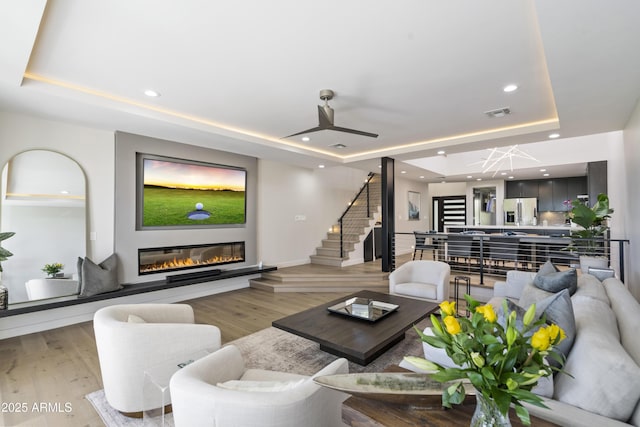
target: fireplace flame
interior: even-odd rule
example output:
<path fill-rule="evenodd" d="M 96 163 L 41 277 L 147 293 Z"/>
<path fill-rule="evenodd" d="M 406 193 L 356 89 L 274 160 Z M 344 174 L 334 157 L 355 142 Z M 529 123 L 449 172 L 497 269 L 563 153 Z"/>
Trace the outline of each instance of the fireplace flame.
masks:
<path fill-rule="evenodd" d="M 205 260 L 194 260 L 191 258 L 186 258 L 182 259 L 174 258 L 173 260 L 144 265 L 140 265 L 140 273 L 154 272 L 192 267 L 213 265 L 234 262 L 241 262 L 245 260 L 239 256 L 216 256 Z"/>

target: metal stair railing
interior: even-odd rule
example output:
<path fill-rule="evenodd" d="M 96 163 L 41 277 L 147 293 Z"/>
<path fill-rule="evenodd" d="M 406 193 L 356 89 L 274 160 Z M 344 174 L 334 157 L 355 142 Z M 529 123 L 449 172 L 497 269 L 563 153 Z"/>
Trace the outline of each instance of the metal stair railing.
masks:
<path fill-rule="evenodd" d="M 348 219 L 347 215 L 350 214 L 355 206 L 360 206 L 359 201 L 364 197 L 366 204 L 366 217 L 371 218 L 371 203 L 370 190 L 371 182 L 375 175 L 374 173 L 369 173 L 366 181 L 344 212 L 338 220 L 340 232 L 340 258 L 344 258 L 344 244 L 345 224 L 348 225 Z M 355 231 L 357 227 L 348 227 L 348 231 Z"/>

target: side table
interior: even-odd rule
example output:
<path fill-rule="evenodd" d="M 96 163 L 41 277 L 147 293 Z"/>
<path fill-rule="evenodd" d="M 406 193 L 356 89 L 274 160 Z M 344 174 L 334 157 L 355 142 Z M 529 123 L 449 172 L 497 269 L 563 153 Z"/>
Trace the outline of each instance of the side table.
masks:
<path fill-rule="evenodd" d="M 143 424 L 145 427 L 150 426 L 165 426 L 165 415 L 171 412 L 171 402 L 169 386 L 170 380 L 174 373 L 183 367 L 209 354 L 209 351 L 203 349 L 187 355 L 171 359 L 149 368 L 144 372 L 143 393 L 143 399 L 145 406 L 150 406 L 154 409 L 148 409 L 143 411 Z"/>
<path fill-rule="evenodd" d="M 461 282 L 465 282 L 466 286 L 466 294 L 470 295 L 471 291 L 470 286 L 470 277 L 468 276 L 455 276 L 454 281 L 454 291 L 456 306 L 456 310 L 459 306 L 459 286 Z M 469 316 L 469 311 L 467 308 L 466 312 L 466 316 Z"/>

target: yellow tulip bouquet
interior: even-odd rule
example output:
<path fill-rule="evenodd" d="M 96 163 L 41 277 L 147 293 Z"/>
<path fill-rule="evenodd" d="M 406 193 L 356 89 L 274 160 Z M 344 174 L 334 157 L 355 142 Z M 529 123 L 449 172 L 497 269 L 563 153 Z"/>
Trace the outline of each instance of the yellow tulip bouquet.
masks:
<path fill-rule="evenodd" d="M 442 348 L 458 367 L 448 368 L 419 357 L 407 356 L 406 361 L 426 371 L 434 372 L 431 377 L 440 382 L 452 382 L 452 386 L 443 388 L 442 402 L 445 407 L 463 402 L 465 391 L 461 380 L 466 379 L 472 384 L 485 401 L 493 401 L 502 415 L 506 416 L 510 406 L 514 404 L 517 415 L 525 425 L 530 425 L 529 413 L 520 402 L 525 402 L 544 407 L 542 399 L 531 391 L 541 377 L 548 376 L 559 369 L 548 364 L 546 358 L 552 358 L 562 365 L 564 361 L 563 356 L 552 349 L 565 337 L 564 331 L 555 324 L 547 325 L 544 316 L 534 321 L 536 308 L 534 303 L 525 313 L 518 329 L 517 311 L 509 311 L 505 300 L 503 306 L 506 322 L 499 322 L 492 305 L 482 305 L 468 295 L 464 295 L 472 316 L 468 318 L 458 316 L 455 302 L 444 301 L 440 306 L 441 322 L 436 315 L 431 314 L 434 336 L 429 336 L 416 329 L 423 341 L 436 348 Z"/>

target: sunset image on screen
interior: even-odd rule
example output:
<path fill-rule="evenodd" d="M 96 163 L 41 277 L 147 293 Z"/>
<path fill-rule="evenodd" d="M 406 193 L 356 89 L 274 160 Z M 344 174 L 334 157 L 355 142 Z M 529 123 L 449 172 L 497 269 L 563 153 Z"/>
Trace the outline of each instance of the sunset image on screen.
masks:
<path fill-rule="evenodd" d="M 214 165 L 204 165 L 179 161 L 144 158 L 142 162 L 143 196 L 142 225 L 146 227 L 165 227 L 194 225 L 245 224 L 245 200 L 246 170 L 235 169 Z"/>
<path fill-rule="evenodd" d="M 241 191 L 245 191 L 245 171 L 232 169 L 164 161 L 148 159 L 144 159 L 144 185 L 172 188 L 207 190 L 220 190 Z"/>

